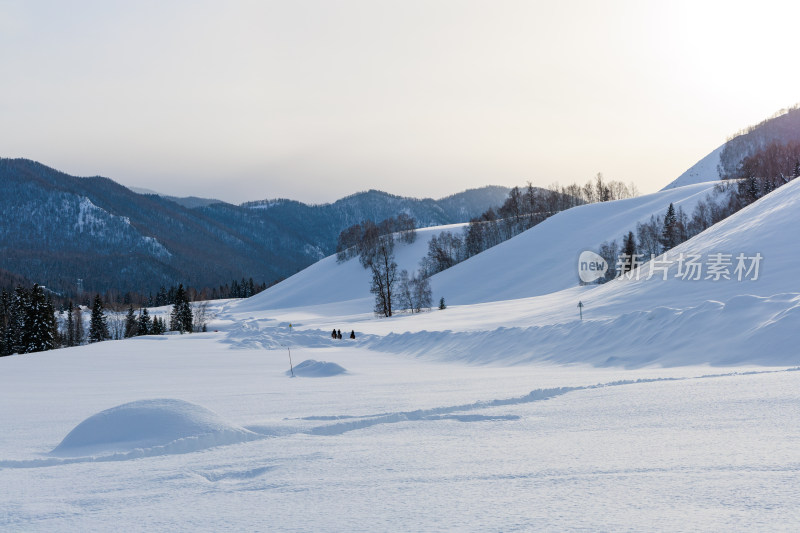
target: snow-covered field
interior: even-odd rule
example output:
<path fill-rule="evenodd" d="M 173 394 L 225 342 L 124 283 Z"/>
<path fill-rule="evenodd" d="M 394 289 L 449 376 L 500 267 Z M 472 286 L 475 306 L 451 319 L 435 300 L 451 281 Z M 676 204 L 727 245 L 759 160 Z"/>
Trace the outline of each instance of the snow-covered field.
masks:
<path fill-rule="evenodd" d="M 418 360 L 371 351 L 348 339 L 333 346 L 291 350 L 295 363 L 310 359 L 338 363 L 348 373 L 329 377 L 287 377 L 288 355 L 286 349 L 241 349 L 225 343 L 225 332 L 176 337 L 144 338 L 2 360 L 3 414 L 0 441 L 0 529 L 10 531 L 286 530 L 290 531 L 553 530 L 792 530 L 799 525 L 800 372 L 777 369 L 692 367 L 628 370 L 574 365 L 479 366 Z M 215 412 L 216 417 L 177 402 L 156 401 L 106 414 L 106 419 L 73 435 L 73 440 L 100 446 L 91 456 L 70 444 L 50 454 L 79 423 L 107 409 L 130 402 L 174 398 Z M 124 428 L 148 426 L 146 443 L 125 433 Z"/>
<path fill-rule="evenodd" d="M 796 180 L 677 248 L 675 253 L 762 253 L 764 260 L 758 280 L 683 280 L 672 265 L 664 279 L 619 279 L 601 286 L 577 286 L 576 258 L 582 250 L 619 235 L 673 203 L 689 207 L 711 189 L 708 183 L 670 189 L 642 198 L 572 209 L 431 279 L 436 299 L 446 290 L 449 308 L 380 320 L 371 316 L 366 272 L 354 261 L 338 265 L 332 257 L 246 301 L 216 302 L 208 333 L 147 337 L 0 359 L 0 530 L 17 531 L 275 531 L 506 531 L 625 530 L 794 531 L 800 529 L 800 364 L 796 340 L 800 297 L 795 276 L 800 266 L 793 233 L 800 210 L 800 180 Z M 426 238 L 442 228 L 421 231 L 418 243 L 396 250 L 401 268 L 413 268 L 425 250 Z M 346 339 L 332 340 L 330 329 L 340 328 Z M 586 303 L 582 321 L 575 303 Z"/>

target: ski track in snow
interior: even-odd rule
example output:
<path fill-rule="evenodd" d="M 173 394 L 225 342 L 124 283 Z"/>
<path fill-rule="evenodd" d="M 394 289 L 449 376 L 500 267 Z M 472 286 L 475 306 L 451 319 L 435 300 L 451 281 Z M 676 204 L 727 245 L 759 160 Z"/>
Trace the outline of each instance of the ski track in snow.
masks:
<path fill-rule="evenodd" d="M 518 415 L 501 415 L 457 414 L 472 411 L 477 411 L 497 407 L 527 404 L 546 400 L 572 392 L 649 383 L 687 381 L 751 375 L 773 374 L 800 371 L 800 367 L 777 370 L 760 370 L 703 375 L 690 377 L 666 377 L 616 381 L 592 385 L 536 389 L 523 396 L 500 399 L 478 401 L 472 403 L 398 412 L 356 416 L 350 415 L 319 415 L 285 420 L 316 421 L 343 420 L 332 424 L 325 424 L 306 429 L 294 429 L 290 427 L 246 426 L 254 435 L 245 438 L 238 434 L 234 440 L 211 434 L 178 439 L 163 446 L 155 446 L 104 455 L 65 458 L 51 457 L 26 460 L 0 460 L 0 469 L 25 468 L 35 468 L 82 463 L 125 461 L 167 455 L 191 453 L 215 447 L 234 445 L 256 440 L 302 434 L 321 436 L 334 436 L 379 425 L 419 421 L 436 421 L 449 420 L 462 422 L 507 421 L 520 420 Z M 275 467 L 267 466 L 248 471 L 198 474 L 210 481 L 217 481 L 229 478 L 236 479 L 246 479 L 259 476 Z"/>

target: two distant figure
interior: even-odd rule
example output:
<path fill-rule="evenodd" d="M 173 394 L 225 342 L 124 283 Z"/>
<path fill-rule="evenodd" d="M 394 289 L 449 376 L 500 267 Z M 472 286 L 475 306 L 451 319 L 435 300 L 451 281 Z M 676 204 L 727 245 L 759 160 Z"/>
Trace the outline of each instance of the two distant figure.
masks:
<path fill-rule="evenodd" d="M 342 339 L 343 337 L 341 331 L 342 330 L 333 329 L 331 336 L 334 339 Z M 354 339 L 356 338 L 354 330 L 351 330 L 350 336 L 349 337 L 350 339 Z"/>

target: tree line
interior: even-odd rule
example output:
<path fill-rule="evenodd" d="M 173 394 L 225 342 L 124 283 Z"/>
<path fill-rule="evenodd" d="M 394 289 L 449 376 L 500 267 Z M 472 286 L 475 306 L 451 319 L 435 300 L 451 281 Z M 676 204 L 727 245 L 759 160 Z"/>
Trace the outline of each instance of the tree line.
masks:
<path fill-rule="evenodd" d="M 99 294 L 95 295 L 91 306 L 81 306 L 69 301 L 60 310 L 56 310 L 51 294 L 42 286 L 35 284 L 30 289 L 20 286 L 11 291 L 3 289 L 0 293 L 0 356 L 39 352 L 60 348 L 145 335 L 161 335 L 169 331 L 188 333 L 206 330 L 208 321 L 214 317 L 208 309 L 208 301 L 191 303 L 187 292 L 181 284 L 176 288 L 169 317 L 151 316 L 146 306 L 137 310 L 130 304 L 126 314 L 108 310 Z M 91 312 L 88 320 L 88 331 L 83 309 Z"/>
<path fill-rule="evenodd" d="M 416 238 L 416 220 L 403 212 L 395 217 L 390 217 L 377 224 L 370 220 L 366 220 L 348 227 L 339 233 L 336 247 L 337 261 L 342 262 L 355 257 L 367 256 L 378 244 L 379 238 L 397 233 L 401 241 L 407 243 L 413 243 Z"/>
<path fill-rule="evenodd" d="M 200 289 L 190 286 L 185 286 L 184 290 L 190 302 L 234 298 L 248 298 L 279 282 L 277 281 L 271 284 L 254 282 L 252 277 L 248 279 L 235 280 L 212 288 L 208 287 Z M 174 304 L 178 285 L 174 285 L 167 287 L 162 285 L 156 292 L 143 293 L 135 291 L 130 291 L 123 293 L 113 290 L 106 291 L 103 295 L 103 300 L 108 307 L 118 309 L 133 305 L 137 307 L 157 307 Z M 90 306 L 90 295 L 85 293 L 78 297 L 78 301 L 85 306 Z"/>
<path fill-rule="evenodd" d="M 702 232 L 792 180 L 800 177 L 800 143 L 789 143 L 773 142 L 742 160 L 735 170 L 725 174 L 721 183 L 714 187 L 714 191 L 696 204 L 690 216 L 680 206 L 676 209 L 671 202 L 662 217 L 651 216 L 650 221 L 637 223 L 635 230 L 630 230 L 617 240 L 602 243 L 597 253 L 605 259 L 609 266 L 607 274 L 597 282 L 604 283 L 637 266 L 634 257 L 640 255 L 646 260 L 664 253 Z"/>
<path fill-rule="evenodd" d="M 606 181 L 600 172 L 594 178 L 583 185 L 573 184 L 565 186 L 554 184 L 545 189 L 534 187 L 529 181 L 524 191 L 518 187 L 512 188 L 504 202 L 497 210 L 490 208 L 479 217 L 473 218 L 462 232 L 444 231 L 429 241 L 427 254 L 422 260 L 420 267 L 423 277 L 429 277 L 511 238 L 537 225 L 556 213 L 581 205 L 624 199 L 637 196 L 638 192 L 634 184 L 627 185 L 618 181 Z"/>
<path fill-rule="evenodd" d="M 370 291 L 375 297 L 373 310 L 377 316 L 391 317 L 398 309 L 414 313 L 431 307 L 432 298 L 429 277 L 506 240 L 532 227 L 560 211 L 588 203 L 629 198 L 639 194 L 634 186 L 615 181 L 606 181 L 599 172 L 596 177 L 583 185 L 574 184 L 566 186 L 552 185 L 547 189 L 536 188 L 529 182 L 524 191 L 517 187 L 512 188 L 505 201 L 497 210 L 490 208 L 479 217 L 473 218 L 461 233 L 445 231 L 429 239 L 427 255 L 422 259 L 418 272 L 398 271 L 394 255 L 395 237 L 406 243 L 414 242 L 416 235 L 416 224 L 414 219 L 403 214 L 385 220 L 377 224 L 368 220 L 352 225 L 341 232 L 337 242 L 337 261 L 342 262 L 357 257 L 363 267 L 371 272 Z M 442 297 L 440 309 L 446 308 Z"/>

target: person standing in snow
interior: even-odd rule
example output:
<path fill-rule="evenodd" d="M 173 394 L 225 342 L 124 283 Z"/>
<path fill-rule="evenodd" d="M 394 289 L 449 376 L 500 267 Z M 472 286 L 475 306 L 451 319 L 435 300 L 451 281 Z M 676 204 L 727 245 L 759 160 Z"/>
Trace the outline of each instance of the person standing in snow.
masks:
<path fill-rule="evenodd" d="M 356 338 L 355 335 L 354 330 L 351 330 L 350 339 L 354 339 Z"/>
<path fill-rule="evenodd" d="M 342 335 L 341 330 L 338 330 L 337 337 L 338 339 L 342 339 Z"/>
<path fill-rule="evenodd" d="M 331 335 L 332 338 L 335 339 L 337 338 L 337 333 L 335 328 L 334 328 Z"/>

